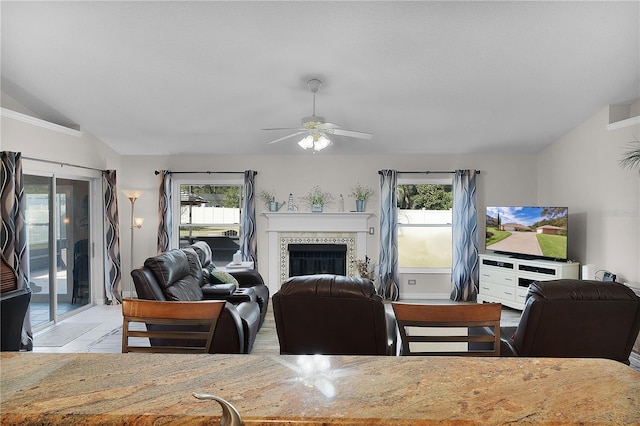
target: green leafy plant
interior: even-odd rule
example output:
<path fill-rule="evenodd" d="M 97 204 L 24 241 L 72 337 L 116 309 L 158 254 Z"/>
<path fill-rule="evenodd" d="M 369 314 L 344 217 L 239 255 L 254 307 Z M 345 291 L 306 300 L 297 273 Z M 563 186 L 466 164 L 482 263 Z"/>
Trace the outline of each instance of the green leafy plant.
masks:
<path fill-rule="evenodd" d="M 267 202 L 275 202 L 275 193 L 272 191 L 261 189 L 260 192 L 260 196 Z"/>
<path fill-rule="evenodd" d="M 620 166 L 625 169 L 631 169 L 638 168 L 640 174 L 640 140 L 633 141 L 629 145 L 629 150 L 623 153 L 623 157 L 619 161 Z"/>
<path fill-rule="evenodd" d="M 314 186 L 309 192 L 306 196 L 302 197 L 302 200 L 310 205 L 330 205 L 333 201 L 333 195 L 327 192 L 323 192 L 319 186 Z"/>
<path fill-rule="evenodd" d="M 361 185 L 362 184 L 358 183 L 353 187 L 351 188 L 351 192 L 350 196 L 354 198 L 359 201 L 366 201 L 373 195 L 373 191 L 370 187 Z"/>

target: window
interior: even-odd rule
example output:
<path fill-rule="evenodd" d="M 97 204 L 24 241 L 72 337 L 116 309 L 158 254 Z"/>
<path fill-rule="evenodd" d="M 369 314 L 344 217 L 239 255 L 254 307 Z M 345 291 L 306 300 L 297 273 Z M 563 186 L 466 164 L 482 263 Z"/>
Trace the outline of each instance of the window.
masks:
<path fill-rule="evenodd" d="M 452 184 L 451 179 L 399 179 L 398 184 L 398 253 L 399 265 L 401 269 L 407 268 L 414 272 L 434 272 L 451 268 L 452 264 Z"/>
<path fill-rule="evenodd" d="M 214 263 L 218 266 L 224 266 L 230 262 L 234 253 L 239 249 L 239 241 L 242 193 L 243 184 L 226 182 L 222 184 L 209 184 L 205 183 L 185 184 L 179 184 L 180 196 L 179 232 L 180 246 L 184 247 L 196 241 L 205 241 L 211 248 Z"/>

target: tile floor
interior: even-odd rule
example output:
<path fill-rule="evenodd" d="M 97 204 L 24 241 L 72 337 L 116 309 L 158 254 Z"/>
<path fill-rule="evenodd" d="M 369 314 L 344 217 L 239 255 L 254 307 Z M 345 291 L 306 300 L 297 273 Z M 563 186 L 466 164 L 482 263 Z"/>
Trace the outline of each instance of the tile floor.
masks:
<path fill-rule="evenodd" d="M 121 336 L 122 314 L 120 305 L 98 305 L 72 316 L 60 322 L 59 324 L 76 322 L 81 323 L 99 323 L 96 327 L 92 328 L 65 345 L 56 347 L 46 346 L 48 347 L 38 347 L 38 337 L 44 333 L 56 333 L 57 324 L 34 333 L 34 348 L 33 352 L 40 353 L 63 353 L 86 352 L 109 353 L 121 353 Z"/>

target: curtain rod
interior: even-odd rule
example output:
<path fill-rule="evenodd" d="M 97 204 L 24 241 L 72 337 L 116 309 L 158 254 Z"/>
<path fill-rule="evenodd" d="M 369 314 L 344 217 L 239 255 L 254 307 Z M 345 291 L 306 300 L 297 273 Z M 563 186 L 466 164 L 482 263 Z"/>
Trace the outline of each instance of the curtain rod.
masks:
<path fill-rule="evenodd" d="M 96 171 L 103 172 L 104 170 L 86 166 L 72 164 L 70 163 L 66 163 L 50 160 L 41 159 L 23 156 L 22 158 L 25 160 L 28 160 L 41 162 L 60 165 L 62 167 L 64 166 L 73 167 L 91 170 Z"/>
<path fill-rule="evenodd" d="M 456 171 L 397 171 L 398 174 L 452 174 L 456 173 Z M 480 170 L 476 170 L 475 173 L 477 174 L 481 174 Z M 377 173 L 382 174 L 382 170 Z"/>
<path fill-rule="evenodd" d="M 169 171 L 169 174 L 244 174 L 244 171 L 191 171 Z M 155 172 L 154 170 L 155 175 L 159 175 L 161 171 L 156 170 Z"/>

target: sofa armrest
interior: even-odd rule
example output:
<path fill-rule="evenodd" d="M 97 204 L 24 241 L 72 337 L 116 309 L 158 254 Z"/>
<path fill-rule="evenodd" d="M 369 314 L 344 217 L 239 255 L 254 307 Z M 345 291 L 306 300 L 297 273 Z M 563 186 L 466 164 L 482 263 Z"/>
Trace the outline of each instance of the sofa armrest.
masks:
<path fill-rule="evenodd" d="M 515 357 L 519 356 L 515 347 L 512 337 L 516 331 L 516 327 L 505 327 L 500 330 L 501 337 L 500 344 L 500 357 Z"/>
<path fill-rule="evenodd" d="M 255 291 L 251 288 L 237 288 L 231 295 L 225 299 L 236 305 L 242 302 L 257 302 L 257 297 Z"/>
<path fill-rule="evenodd" d="M 262 277 L 259 272 L 253 269 L 243 269 L 239 270 L 227 271 L 237 280 L 240 287 L 250 287 L 260 285 L 264 285 L 264 281 Z"/>
<path fill-rule="evenodd" d="M 234 293 L 236 289 L 236 285 L 232 283 L 230 284 L 206 284 L 200 287 L 203 293 L 203 299 L 226 299 Z"/>
<path fill-rule="evenodd" d="M 397 343 L 398 337 L 397 322 L 395 316 L 392 312 L 387 311 L 385 315 L 386 319 L 387 337 L 387 356 L 397 356 Z"/>
<path fill-rule="evenodd" d="M 209 353 L 222 353 L 239 354 L 246 353 L 244 329 L 241 316 L 233 304 L 227 302 L 219 318 L 215 329 L 212 343 L 210 349 Z"/>

